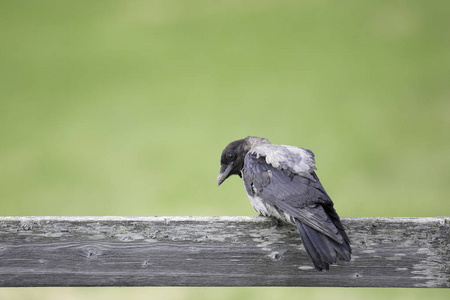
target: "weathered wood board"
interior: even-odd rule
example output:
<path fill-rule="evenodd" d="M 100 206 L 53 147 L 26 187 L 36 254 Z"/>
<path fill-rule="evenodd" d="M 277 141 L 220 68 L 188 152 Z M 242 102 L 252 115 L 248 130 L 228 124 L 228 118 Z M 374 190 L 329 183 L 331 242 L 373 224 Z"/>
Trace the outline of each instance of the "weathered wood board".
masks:
<path fill-rule="evenodd" d="M 0 286 L 6 287 L 39 286 L 324 286 L 347 287 L 450 287 L 450 265 L 449 261 L 450 217 L 424 218 L 342 218 L 352 243 L 353 255 L 351 263 L 340 262 L 326 273 L 316 271 L 305 251 L 295 227 L 287 224 L 278 225 L 273 219 L 260 217 L 0 217 Z"/>

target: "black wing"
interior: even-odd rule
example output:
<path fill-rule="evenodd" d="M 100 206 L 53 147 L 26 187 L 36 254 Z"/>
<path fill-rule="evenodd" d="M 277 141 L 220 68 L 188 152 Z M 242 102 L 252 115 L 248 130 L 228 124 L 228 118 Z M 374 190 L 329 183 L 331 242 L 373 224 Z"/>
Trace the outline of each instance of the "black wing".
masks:
<path fill-rule="evenodd" d="M 332 207 L 333 203 L 327 194 L 314 172 L 311 174 L 316 181 L 313 181 L 298 174 L 294 174 L 286 170 L 280 170 L 267 163 L 265 157 L 250 153 L 246 157 L 244 165 L 243 179 L 248 193 L 253 196 L 258 196 L 268 204 L 280 209 L 295 218 L 340 243 L 342 243 L 343 239 L 338 230 L 326 212 L 322 205 Z"/>
<path fill-rule="evenodd" d="M 259 197 L 268 204 L 288 214 L 293 217 L 302 237 L 303 242 L 317 269 L 328 269 L 328 264 L 336 262 L 336 257 L 349 261 L 351 251 L 348 238 L 337 214 L 333 207 L 333 203 L 314 172 L 303 175 L 293 173 L 287 170 L 278 169 L 267 163 L 265 157 L 252 153 L 248 153 L 245 159 L 243 173 L 244 184 L 249 195 Z"/>

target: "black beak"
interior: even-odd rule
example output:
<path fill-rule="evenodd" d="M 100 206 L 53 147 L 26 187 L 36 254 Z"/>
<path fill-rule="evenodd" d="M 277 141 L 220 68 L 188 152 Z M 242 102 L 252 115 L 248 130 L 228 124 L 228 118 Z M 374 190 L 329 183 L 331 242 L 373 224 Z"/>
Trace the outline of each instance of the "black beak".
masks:
<path fill-rule="evenodd" d="M 217 179 L 217 185 L 220 186 L 220 184 L 224 182 L 230 175 L 230 173 L 233 167 L 232 163 L 228 165 L 222 165 L 218 176 Z"/>

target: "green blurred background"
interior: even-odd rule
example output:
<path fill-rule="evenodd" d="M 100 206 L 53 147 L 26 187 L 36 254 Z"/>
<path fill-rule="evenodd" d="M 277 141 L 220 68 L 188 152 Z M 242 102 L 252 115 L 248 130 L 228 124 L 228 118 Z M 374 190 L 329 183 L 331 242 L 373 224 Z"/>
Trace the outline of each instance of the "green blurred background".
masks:
<path fill-rule="evenodd" d="M 204 215 L 256 215 L 237 176 L 217 189 L 216 182 L 221 151 L 230 141 L 252 135 L 267 136 L 273 143 L 296 145 L 315 151 L 319 177 L 334 201 L 340 216 L 449 216 L 450 150 L 450 25 L 448 1 L 345 1 L 230 0 L 217 2 L 188 0 L 134 1 L 0 1 L 0 214 L 12 216 L 27 215 L 111 215 L 139 216 Z M 25 289 L 0 289 L 0 299 L 121 299 L 125 297 L 137 299 L 276 299 L 280 298 L 389 299 L 449 299 L 447 290 L 299 288 L 29 288 Z"/>

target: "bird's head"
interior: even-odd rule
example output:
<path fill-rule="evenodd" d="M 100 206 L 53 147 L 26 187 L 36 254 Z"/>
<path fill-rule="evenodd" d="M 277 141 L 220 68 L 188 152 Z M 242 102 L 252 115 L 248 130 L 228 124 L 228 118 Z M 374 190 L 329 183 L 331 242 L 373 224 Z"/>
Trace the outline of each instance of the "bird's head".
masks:
<path fill-rule="evenodd" d="M 229 144 L 225 148 L 222 153 L 220 162 L 221 166 L 219 174 L 217 178 L 217 184 L 218 186 L 226 180 L 229 176 L 233 175 L 237 175 L 241 177 L 241 171 L 244 165 L 244 159 L 247 153 L 254 147 L 264 144 L 270 143 L 267 139 L 259 137 L 254 137 L 250 136 L 246 138 L 234 141 Z"/>

